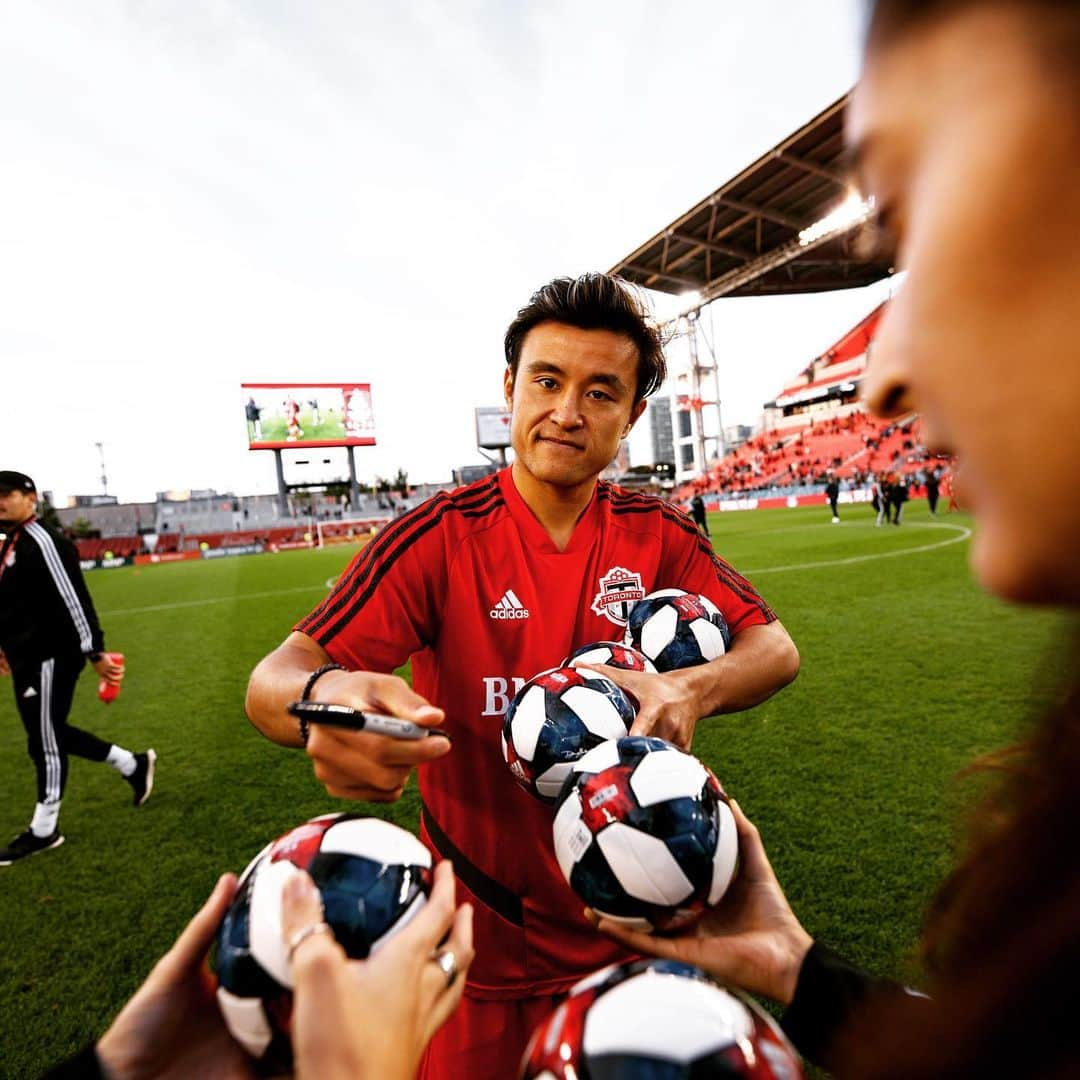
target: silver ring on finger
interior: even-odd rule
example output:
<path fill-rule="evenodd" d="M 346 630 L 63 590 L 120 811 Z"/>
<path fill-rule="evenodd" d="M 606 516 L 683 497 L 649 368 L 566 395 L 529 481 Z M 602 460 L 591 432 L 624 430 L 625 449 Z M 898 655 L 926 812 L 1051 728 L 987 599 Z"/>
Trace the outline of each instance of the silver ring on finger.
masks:
<path fill-rule="evenodd" d="M 310 937 L 318 933 L 333 933 L 331 928 L 324 920 L 309 924 L 297 931 L 290 939 L 287 945 L 288 963 L 292 963 L 296 950 Z"/>
<path fill-rule="evenodd" d="M 456 957 L 453 951 L 449 949 L 443 949 L 434 953 L 432 959 L 446 977 L 448 988 L 453 985 L 458 973 L 458 967 Z"/>

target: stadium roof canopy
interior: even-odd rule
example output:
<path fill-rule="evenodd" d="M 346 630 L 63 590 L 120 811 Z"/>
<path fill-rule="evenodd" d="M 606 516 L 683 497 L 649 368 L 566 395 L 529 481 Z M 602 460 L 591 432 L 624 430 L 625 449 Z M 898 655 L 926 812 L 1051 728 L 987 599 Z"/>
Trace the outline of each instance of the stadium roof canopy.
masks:
<path fill-rule="evenodd" d="M 674 294 L 699 293 L 701 303 L 723 296 L 753 296 L 816 292 L 866 286 L 893 272 L 889 257 L 859 257 L 859 227 L 869 214 L 862 203 L 840 229 L 812 229 L 840 207 L 852 208 L 852 191 L 843 166 L 843 127 L 849 92 L 611 268 L 611 272 L 647 288 Z"/>

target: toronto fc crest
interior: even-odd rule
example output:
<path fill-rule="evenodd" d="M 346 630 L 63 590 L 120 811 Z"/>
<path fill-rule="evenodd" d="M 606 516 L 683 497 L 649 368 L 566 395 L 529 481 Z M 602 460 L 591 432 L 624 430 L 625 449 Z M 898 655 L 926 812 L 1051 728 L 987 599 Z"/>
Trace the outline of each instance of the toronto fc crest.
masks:
<path fill-rule="evenodd" d="M 599 579 L 599 591 L 594 598 L 591 606 L 593 612 L 603 616 L 616 625 L 626 626 L 631 608 L 645 596 L 640 574 L 618 567 L 613 567 Z"/>

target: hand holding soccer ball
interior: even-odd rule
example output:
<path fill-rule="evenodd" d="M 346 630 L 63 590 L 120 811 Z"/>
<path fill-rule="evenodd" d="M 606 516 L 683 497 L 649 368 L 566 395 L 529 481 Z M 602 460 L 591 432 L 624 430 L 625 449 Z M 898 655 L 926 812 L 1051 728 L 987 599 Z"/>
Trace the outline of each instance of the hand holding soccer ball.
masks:
<path fill-rule="evenodd" d="M 285 833 L 256 856 L 240 878 L 236 895 L 217 933 L 218 1000 L 229 1032 L 254 1058 L 276 1067 L 288 1067 L 293 1059 L 290 1038 L 294 982 L 293 951 L 301 942 L 294 936 L 288 944 L 282 930 L 282 894 L 299 869 L 309 873 L 318 886 L 324 914 L 313 926 L 332 935 L 347 955 L 360 960 L 381 947 L 423 911 L 430 890 L 432 858 L 429 851 L 411 834 L 387 822 L 354 814 L 331 814 L 311 820 Z"/>
<path fill-rule="evenodd" d="M 740 855 L 739 871 L 720 903 L 706 911 L 701 919 L 674 936 L 657 936 L 637 931 L 594 912 L 589 916 L 599 929 L 632 951 L 680 961 L 701 967 L 718 980 L 785 1005 L 792 1001 L 800 967 L 813 941 L 796 918 L 771 866 L 756 827 L 745 816 L 734 799 L 728 803 L 737 829 Z"/>
<path fill-rule="evenodd" d="M 719 902 L 734 877 L 738 859 L 738 842 L 734 820 L 719 782 L 701 762 L 660 739 L 633 736 L 603 743 L 574 763 L 562 790 L 552 830 L 555 854 L 566 881 L 586 905 L 611 920 L 645 931 L 674 931 L 698 919 L 706 908 Z"/>

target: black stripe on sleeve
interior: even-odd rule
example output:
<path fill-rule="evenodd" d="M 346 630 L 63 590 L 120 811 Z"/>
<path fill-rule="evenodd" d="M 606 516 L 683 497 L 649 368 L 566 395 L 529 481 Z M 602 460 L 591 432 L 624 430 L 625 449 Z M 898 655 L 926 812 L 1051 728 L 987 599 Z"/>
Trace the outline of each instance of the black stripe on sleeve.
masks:
<path fill-rule="evenodd" d="M 338 584 L 320 607 L 298 625 L 299 629 L 323 645 L 331 640 L 368 600 L 385 573 L 413 544 L 438 524 L 447 513 L 455 511 L 468 518 L 485 516 L 504 504 L 495 484 L 482 491 L 464 490 L 447 497 L 437 496 L 403 518 L 398 525 L 386 531 L 387 535 L 372 542 L 371 558 L 362 557 L 347 578 Z"/>

